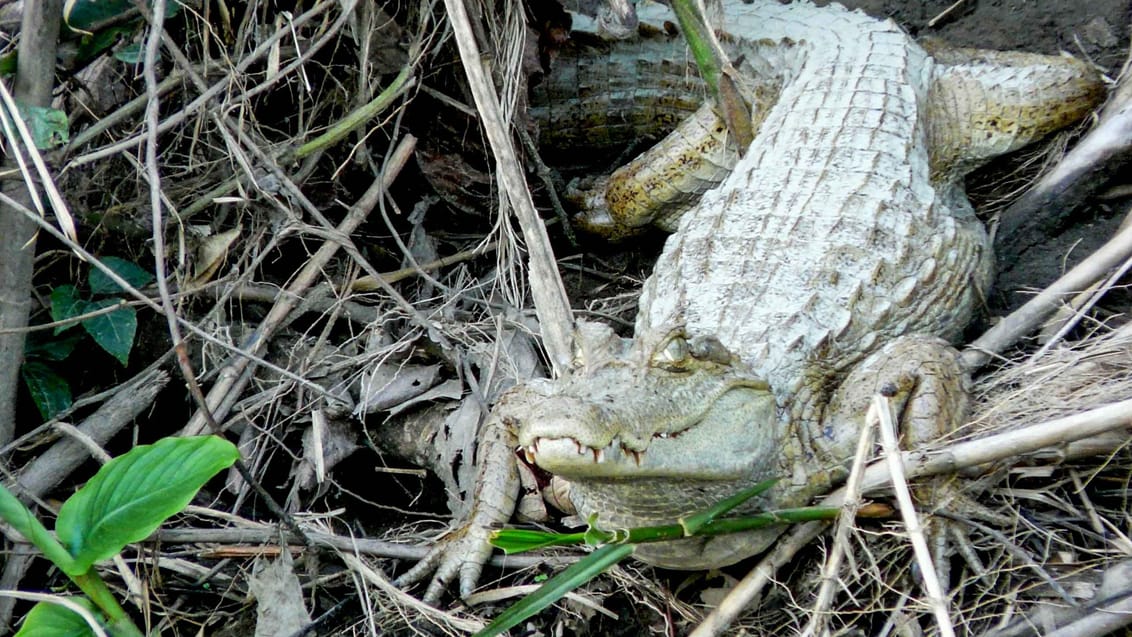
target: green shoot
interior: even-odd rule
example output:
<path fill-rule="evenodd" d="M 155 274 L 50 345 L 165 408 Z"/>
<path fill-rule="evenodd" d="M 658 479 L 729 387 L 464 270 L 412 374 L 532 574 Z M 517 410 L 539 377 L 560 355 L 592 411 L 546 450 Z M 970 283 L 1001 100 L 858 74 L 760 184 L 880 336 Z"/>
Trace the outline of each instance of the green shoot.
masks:
<path fill-rule="evenodd" d="M 674 524 L 607 531 L 597 527 L 596 515 L 590 518 L 587 531 L 564 534 L 518 529 L 504 529 L 494 533 L 490 542 L 509 554 L 549 547 L 582 544 L 600 547 L 542 585 L 537 591 L 506 610 L 476 636 L 487 637 L 499 634 L 536 614 L 633 553 L 635 545 L 639 543 L 676 540 L 696 536 L 712 536 L 760 529 L 771 525 L 834 519 L 840 510 L 836 508 L 813 507 L 772 511 L 739 518 L 720 518 L 745 502 L 765 492 L 775 484 L 776 478 L 759 483 L 699 513 L 680 519 Z"/>
<path fill-rule="evenodd" d="M 168 438 L 151 445 L 141 445 L 107 463 L 81 488 L 64 503 L 57 518 L 54 536 L 8 489 L 0 485 L 0 516 L 25 537 L 76 584 L 105 620 L 108 633 L 130 637 L 140 637 L 142 633 L 97 573 L 94 564 L 113 557 L 129 544 L 146 538 L 166 519 L 184 508 L 206 482 L 237 459 L 239 452 L 233 444 L 216 436 Z M 60 626 L 73 626 L 64 633 L 77 636 L 94 634 L 84 622 L 67 617 L 75 613 L 61 606 L 40 602 L 25 619 L 16 637 L 59 634 Z"/>

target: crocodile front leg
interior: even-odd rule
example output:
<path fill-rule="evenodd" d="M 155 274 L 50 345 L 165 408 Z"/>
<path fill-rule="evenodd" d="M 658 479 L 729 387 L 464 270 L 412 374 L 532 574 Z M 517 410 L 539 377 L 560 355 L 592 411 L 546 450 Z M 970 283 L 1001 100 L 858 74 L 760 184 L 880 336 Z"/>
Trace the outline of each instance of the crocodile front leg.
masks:
<path fill-rule="evenodd" d="M 894 341 L 867 358 L 852 371 L 836 392 L 825 415 L 826 426 L 815 431 L 839 433 L 825 443 L 833 441 L 841 458 L 849 457 L 873 397 L 879 393 L 890 397 L 900 430 L 903 449 L 913 449 L 934 442 L 966 421 L 970 406 L 968 378 L 959 365 L 958 352 L 942 339 L 919 336 L 905 336 Z M 931 510 L 962 508 L 969 503 L 950 478 L 944 477 L 915 489 L 915 498 Z M 942 583 L 947 583 L 946 539 L 952 523 L 943 518 L 932 518 L 924 526 L 934 548 L 934 559 Z M 823 448 L 822 443 L 815 443 L 815 448 Z"/>
<path fill-rule="evenodd" d="M 395 581 L 398 586 L 410 586 L 433 574 L 424 598 L 426 602 L 436 604 L 449 582 L 459 576 L 460 597 L 470 596 L 493 549 L 489 541 L 490 534 L 508 521 L 515 509 L 520 487 L 520 479 L 516 456 L 518 423 L 538 411 L 537 406 L 547 401 L 540 389 L 549 381 L 542 380 L 514 387 L 500 396 L 480 429 L 475 460 L 478 472 L 468 512 L 423 560 Z M 570 374 L 587 378 L 597 369 L 624 358 L 628 342 L 618 336 L 607 325 L 579 320 L 575 325 L 575 359 Z"/>
<path fill-rule="evenodd" d="M 423 599 L 427 603 L 436 604 L 449 583 L 459 575 L 460 597 L 467 597 L 474 589 L 485 564 L 492 554 L 493 548 L 489 541 L 490 534 L 509 520 L 514 511 L 519 489 L 519 476 L 514 453 L 517 445 L 514 432 L 496 408 L 481 426 L 475 459 L 478 469 L 472 501 L 465 519 L 458 523 L 418 564 L 395 580 L 394 584 L 400 587 L 410 586 L 433 575 Z M 505 395 L 499 402 L 503 405 L 507 399 Z"/>
<path fill-rule="evenodd" d="M 857 364 L 835 391 L 823 413 L 821 426 L 795 422 L 790 437 L 803 439 L 802 445 L 815 460 L 801 462 L 821 466 L 841 466 L 852 454 L 873 397 L 882 394 L 890 397 L 898 420 L 903 448 L 913 448 L 935 441 L 964 422 L 969 409 L 969 380 L 959 365 L 957 351 L 944 339 L 919 335 L 911 335 L 895 339 Z"/>
<path fill-rule="evenodd" d="M 969 409 L 968 380 L 958 364 L 958 352 L 943 339 L 912 335 L 896 339 L 859 363 L 841 384 L 831 400 L 824 419 L 828 428 L 838 429 L 837 422 L 847 419 L 857 422 L 862 421 L 872 399 L 878 392 L 891 397 L 900 421 L 905 447 L 913 447 L 936 440 L 962 423 Z M 841 444 L 855 444 L 855 435 Z"/>

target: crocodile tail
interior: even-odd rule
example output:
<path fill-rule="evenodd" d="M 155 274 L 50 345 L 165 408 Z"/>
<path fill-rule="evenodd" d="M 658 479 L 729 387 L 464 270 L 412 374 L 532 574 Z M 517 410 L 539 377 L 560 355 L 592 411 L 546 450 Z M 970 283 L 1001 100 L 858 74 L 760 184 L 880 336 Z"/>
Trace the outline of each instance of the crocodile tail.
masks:
<path fill-rule="evenodd" d="M 932 174 L 962 175 L 996 156 L 1016 150 L 1082 118 L 1100 103 L 1106 91 L 1100 74 L 1086 63 L 1071 57 L 950 47 L 934 41 L 923 41 L 923 45 L 936 61 L 928 108 Z"/>

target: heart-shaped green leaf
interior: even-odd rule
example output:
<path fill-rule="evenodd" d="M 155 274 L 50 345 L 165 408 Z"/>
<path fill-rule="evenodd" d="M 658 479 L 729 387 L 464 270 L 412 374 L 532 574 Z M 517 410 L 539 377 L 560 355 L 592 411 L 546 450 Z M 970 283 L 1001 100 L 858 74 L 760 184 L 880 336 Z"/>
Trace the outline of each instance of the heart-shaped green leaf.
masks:
<path fill-rule="evenodd" d="M 98 345 L 121 362 L 123 366 L 127 365 L 137 326 L 136 309 L 124 305 L 118 310 L 87 319 L 82 322 L 83 327 Z M 87 311 L 93 311 L 117 305 L 121 302 L 119 299 L 105 298 L 87 303 Z"/>
<path fill-rule="evenodd" d="M 59 362 L 69 357 L 83 337 L 82 332 L 73 332 L 64 336 L 50 335 L 40 332 L 32 332 L 26 337 L 24 354 L 25 360 L 30 359 Z"/>
<path fill-rule="evenodd" d="M 69 123 L 66 113 L 56 109 L 37 106 L 21 105 L 19 108 L 22 118 L 27 125 L 37 149 L 44 150 L 52 149 L 69 141 Z"/>
<path fill-rule="evenodd" d="M 136 288 L 144 287 L 155 279 L 154 275 L 149 271 L 130 261 L 118 257 L 108 256 L 100 259 L 104 265 L 132 286 Z M 98 295 L 117 294 L 126 291 L 99 268 L 91 268 L 88 277 L 88 281 L 92 295 Z"/>
<path fill-rule="evenodd" d="M 21 367 L 21 374 L 24 380 L 25 384 L 44 420 L 48 420 L 67 409 L 71 406 L 73 398 L 69 383 L 49 366 L 40 361 L 32 360 L 26 360 Z"/>
<path fill-rule="evenodd" d="M 67 571 L 68 575 L 83 575 L 97 562 L 112 557 L 126 545 L 146 538 L 167 518 L 183 509 L 206 482 L 221 470 L 233 464 L 240 454 L 234 444 L 215 436 L 167 438 L 152 445 L 141 445 L 104 465 L 91 480 L 63 504 L 56 522 L 56 536 L 74 558 L 73 572 Z"/>
<path fill-rule="evenodd" d="M 75 286 L 67 284 L 55 287 L 51 292 L 50 299 L 50 313 L 53 320 L 58 322 L 73 318 L 82 314 L 86 311 L 87 301 L 78 297 Z M 54 333 L 58 334 L 75 325 L 71 324 L 54 328 Z"/>

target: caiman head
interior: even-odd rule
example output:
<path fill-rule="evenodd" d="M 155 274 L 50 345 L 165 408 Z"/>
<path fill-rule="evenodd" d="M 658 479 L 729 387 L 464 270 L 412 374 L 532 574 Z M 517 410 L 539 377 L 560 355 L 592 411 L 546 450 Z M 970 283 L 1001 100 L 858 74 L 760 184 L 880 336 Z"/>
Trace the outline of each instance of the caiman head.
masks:
<path fill-rule="evenodd" d="M 577 371 L 560 379 L 537 381 L 512 391 L 497 407 L 497 413 L 516 428 L 520 446 L 528 460 L 571 483 L 570 498 L 584 517 L 597 512 L 599 525 L 608 528 L 672 523 L 681 515 L 700 511 L 743 488 L 778 473 L 777 405 L 766 384 L 744 373 L 742 365 L 713 338 L 689 338 L 678 330 L 659 339 L 653 348 L 616 337 L 608 327 L 586 322 L 580 325 L 576 351 L 579 365 Z M 742 550 L 707 551 L 704 541 L 669 542 L 640 549 L 637 555 L 650 562 L 674 568 L 703 568 L 732 562 L 754 552 L 746 541 Z M 735 544 L 734 537 L 722 544 Z"/>

